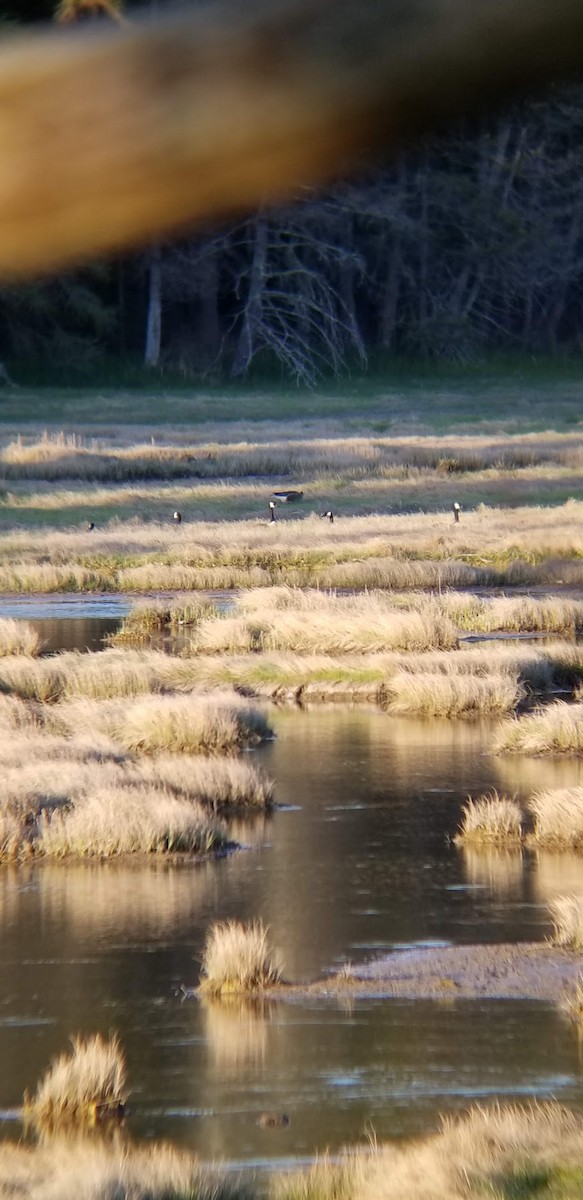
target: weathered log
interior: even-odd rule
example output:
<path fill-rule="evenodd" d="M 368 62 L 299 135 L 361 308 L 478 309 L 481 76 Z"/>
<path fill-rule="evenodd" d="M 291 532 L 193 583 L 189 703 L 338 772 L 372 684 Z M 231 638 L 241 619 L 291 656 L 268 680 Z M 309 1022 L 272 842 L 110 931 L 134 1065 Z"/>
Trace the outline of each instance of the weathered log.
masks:
<path fill-rule="evenodd" d="M 244 5 L 239 1 L 123 28 L 49 32 L 6 39 L 0 50 L 0 276 L 6 279 L 52 269 L 178 230 L 195 221 L 230 214 L 291 195 L 303 185 L 328 181 L 360 165 L 366 156 L 394 148 L 455 116 L 557 79 L 576 76 L 583 61 L 583 5 L 580 0 L 258 0 Z"/>

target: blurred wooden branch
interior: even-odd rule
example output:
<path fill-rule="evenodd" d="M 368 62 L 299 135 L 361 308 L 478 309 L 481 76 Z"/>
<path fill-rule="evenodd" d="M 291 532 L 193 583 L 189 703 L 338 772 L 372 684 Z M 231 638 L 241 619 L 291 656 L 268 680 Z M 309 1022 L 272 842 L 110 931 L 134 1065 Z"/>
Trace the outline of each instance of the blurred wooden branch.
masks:
<path fill-rule="evenodd" d="M 195 220 L 226 215 L 290 195 L 302 185 L 324 182 L 355 167 L 365 156 L 392 149 L 455 116 L 562 78 L 575 77 L 583 62 L 583 3 L 579 0 L 254 0 L 246 4 L 217 2 L 200 10 L 130 27 L 23 35 L 4 41 L 0 50 L 0 274 L 4 280 L 54 268 L 174 231 Z"/>

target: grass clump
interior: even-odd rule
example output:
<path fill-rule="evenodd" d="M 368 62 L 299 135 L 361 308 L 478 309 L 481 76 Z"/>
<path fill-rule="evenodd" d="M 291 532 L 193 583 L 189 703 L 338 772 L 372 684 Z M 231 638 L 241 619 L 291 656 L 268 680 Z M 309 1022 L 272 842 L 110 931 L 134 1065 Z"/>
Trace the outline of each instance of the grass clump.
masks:
<path fill-rule="evenodd" d="M 529 840 L 533 845 L 563 848 L 568 848 L 578 850 L 583 848 L 583 787 L 572 787 L 535 792 L 529 801 L 529 808 L 533 817 L 533 830 Z"/>
<path fill-rule="evenodd" d="M 578 1025 L 583 1025 L 583 975 L 580 975 L 574 988 L 565 997 L 563 1008 L 569 1018 Z"/>
<path fill-rule="evenodd" d="M 201 969 L 202 975 L 200 986 L 202 992 L 217 995 L 232 993 L 255 993 L 276 985 L 281 980 L 282 968 L 278 957 L 269 943 L 268 931 L 260 919 L 247 924 L 232 920 L 216 923 L 210 927 L 204 946 Z"/>
<path fill-rule="evenodd" d="M 119 699 L 105 700 L 78 699 L 68 700 L 45 710 L 45 718 L 56 733 L 68 735 L 80 732 L 86 733 L 99 732 L 109 737 L 124 752 L 152 754 L 162 753 L 203 754 L 232 754 L 253 747 L 274 735 L 265 714 L 251 706 L 233 692 L 199 693 L 192 692 L 187 694 L 141 695 L 123 702 Z"/>
<path fill-rule="evenodd" d="M 0 800 L 0 862 L 36 858 L 108 858 L 140 853 L 164 857 L 176 852 L 198 854 L 222 847 L 228 835 L 223 822 L 270 810 L 274 785 L 266 775 L 249 762 L 228 758 L 170 754 L 139 757 L 123 752 L 103 734 L 78 732 L 72 736 L 60 736 L 41 729 L 2 730 L 3 785 Z"/>
<path fill-rule="evenodd" d="M 441 613 L 398 610 L 392 597 L 380 592 L 357 595 L 338 595 L 311 590 L 303 591 L 297 588 L 251 590 L 242 596 L 234 614 L 217 620 L 203 620 L 198 627 L 192 645 L 194 651 L 205 653 L 283 652 L 305 654 L 373 653 L 388 650 L 422 651 L 435 648 L 450 649 L 458 642 L 454 624 Z"/>
<path fill-rule="evenodd" d="M 97 787 L 71 804 L 57 805 L 53 808 L 44 805 L 37 819 L 32 850 L 36 855 L 58 858 L 73 856 L 78 858 L 93 857 L 107 858 L 127 854 L 167 854 L 172 853 L 203 854 L 222 845 L 225 840 L 224 831 L 210 822 L 200 805 L 161 792 L 158 788 Z"/>
<path fill-rule="evenodd" d="M 469 798 L 462 811 L 462 821 L 459 831 L 454 840 L 457 845 L 464 845 L 469 843 L 495 845 L 499 844 L 518 843 L 522 840 L 523 830 L 523 816 L 520 806 L 516 800 L 500 795 L 495 790 L 477 799 Z"/>
<path fill-rule="evenodd" d="M 167 607 L 148 605 L 137 605 L 125 616 L 118 630 L 108 635 L 106 639 L 109 645 L 121 647 L 146 645 L 160 635 L 174 633 L 185 627 L 192 628 L 204 618 L 210 618 L 219 614 L 214 604 L 202 598 L 195 597 L 182 606 L 177 604 Z"/>
<path fill-rule="evenodd" d="M 205 696 L 193 694 L 185 696 L 143 696 L 121 711 L 116 706 L 113 721 L 114 736 L 125 749 L 150 753 L 154 752 L 228 754 L 252 747 L 272 736 L 272 729 L 263 713 L 232 696 Z"/>
<path fill-rule="evenodd" d="M 583 897 L 576 895 L 556 896 L 550 903 L 549 907 L 553 925 L 551 939 L 554 944 L 571 949 L 583 949 Z"/>
<path fill-rule="evenodd" d="M 446 717 L 473 716 L 513 712 L 525 697 L 525 690 L 519 682 L 507 673 L 491 673 L 482 677 L 468 674 L 454 674 L 400 671 L 391 676 L 386 683 L 387 707 L 395 714 Z"/>
<path fill-rule="evenodd" d="M 39 654 L 41 647 L 41 640 L 39 635 L 32 625 L 28 621 L 3 618 L 0 621 L 0 657 L 12 655 L 22 655 L 33 657 Z"/>
<path fill-rule="evenodd" d="M 486 1196 L 501 1200 L 513 1197 L 523 1200 L 572 1200 L 583 1195 L 583 1119 L 555 1102 L 529 1105 L 494 1105 L 488 1108 L 475 1107 L 463 1116 L 444 1121 L 441 1132 L 425 1138 L 355 1148 L 344 1153 L 339 1161 L 322 1160 L 307 1170 L 277 1179 L 271 1191 L 276 1200 L 456 1200 L 482 1200 Z"/>
<path fill-rule="evenodd" d="M 583 754 L 583 703 L 573 704 L 558 701 L 533 713 L 509 720 L 502 725 L 495 740 L 494 749 L 496 753 L 509 752 L 536 755 L 571 754 Z"/>
<path fill-rule="evenodd" d="M 224 1176 L 216 1169 L 202 1166 L 197 1156 L 166 1143 L 155 1142 L 137 1146 L 117 1132 L 115 1137 L 95 1136 L 95 1130 L 83 1136 L 80 1130 L 73 1136 L 45 1137 L 36 1145 L 3 1141 L 0 1150 L 0 1195 L 22 1200 L 127 1200 L 249 1200 L 249 1191 L 239 1183 Z"/>
<path fill-rule="evenodd" d="M 24 1105 L 26 1117 L 38 1127 L 75 1126 L 93 1126 L 103 1121 L 122 1116 L 126 1099 L 125 1080 L 126 1073 L 124 1057 L 118 1040 L 115 1036 L 106 1041 L 99 1035 L 86 1038 L 79 1036 L 72 1038 L 72 1051 L 64 1054 L 55 1060 L 39 1084 L 32 1098 L 25 1094 Z"/>

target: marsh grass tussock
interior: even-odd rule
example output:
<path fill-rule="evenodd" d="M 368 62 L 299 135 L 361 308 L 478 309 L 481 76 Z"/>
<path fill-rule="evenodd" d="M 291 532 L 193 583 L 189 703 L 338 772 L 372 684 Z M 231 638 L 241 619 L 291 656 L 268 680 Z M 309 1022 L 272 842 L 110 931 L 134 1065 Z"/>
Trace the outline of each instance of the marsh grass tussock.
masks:
<path fill-rule="evenodd" d="M 495 1105 L 471 1108 L 465 1115 L 444 1120 L 441 1131 L 426 1138 L 360 1146 L 347 1151 L 338 1160 L 324 1158 L 308 1169 L 279 1177 L 274 1182 L 272 1194 L 276 1200 L 405 1200 L 480 1200 L 485 1196 L 578 1196 L 582 1182 L 583 1122 L 579 1115 L 552 1101 L 533 1105 Z"/>
<path fill-rule="evenodd" d="M 188 695 L 184 696 L 144 697 L 133 702 L 114 722 L 114 735 L 127 750 L 151 752 L 167 751 L 185 753 L 229 754 L 252 747 L 273 735 L 267 718 L 262 712 L 234 697 Z"/>
<path fill-rule="evenodd" d="M 40 635 L 28 621 L 8 618 L 0 618 L 0 656 L 16 655 L 35 656 L 39 654 L 41 647 Z"/>
<path fill-rule="evenodd" d="M 202 619 L 219 615 L 216 605 L 200 597 L 194 597 L 188 603 L 180 605 L 176 603 L 171 606 L 151 605 L 145 604 L 137 605 L 123 618 L 120 628 L 106 637 L 108 644 L 115 647 L 148 645 L 155 637 L 187 627 L 192 628 Z"/>
<path fill-rule="evenodd" d="M 152 1142 L 139 1145 L 122 1136 L 109 1137 L 99 1136 L 91 1129 L 84 1137 L 77 1129 L 74 1136 L 69 1132 L 42 1138 L 39 1144 L 13 1143 L 4 1140 L 0 1149 L 0 1195 L 25 1200 L 114 1200 L 204 1200 L 249 1200 L 250 1191 L 236 1181 L 225 1176 L 217 1169 L 201 1165 L 197 1156 L 166 1143 Z"/>
<path fill-rule="evenodd" d="M 270 779 L 251 763 L 233 758 L 212 758 L 196 755 L 153 755 L 138 758 L 121 750 L 101 734 L 76 734 L 73 738 L 27 731 L 12 731 L 8 741 L 0 740 L 3 762 L 3 784 L 0 808 L 0 861 L 54 857 L 110 858 L 130 854 L 168 856 L 176 852 L 197 854 L 221 847 L 228 835 L 223 820 L 246 813 L 270 810 L 274 788 Z"/>
<path fill-rule="evenodd" d="M 381 652 L 387 649 L 421 651 L 433 648 L 452 648 L 458 638 L 452 622 L 442 615 L 414 610 L 400 612 L 386 594 L 375 592 L 357 596 L 348 596 L 295 589 L 278 589 L 272 599 L 268 592 L 246 593 L 234 614 L 218 620 L 203 620 L 197 628 L 192 644 L 193 650 L 204 653 L 288 652 L 301 654 L 320 653 L 336 654 Z"/>
<path fill-rule="evenodd" d="M 462 811 L 462 821 L 454 842 L 459 845 L 475 844 L 480 845 L 506 845 L 520 843 L 523 835 L 523 814 L 520 806 L 516 800 L 497 794 L 496 789 L 476 799 L 469 797 Z"/>
<path fill-rule="evenodd" d="M 526 693 L 522 685 L 508 674 L 493 672 L 484 676 L 461 674 L 428 673 L 402 671 L 391 676 L 385 684 L 386 705 L 392 713 L 403 715 L 454 717 L 498 714 L 512 712 L 524 700 Z"/>
<path fill-rule="evenodd" d="M 233 920 L 213 924 L 207 933 L 202 956 L 200 989 L 204 993 L 219 995 L 230 993 L 257 993 L 274 986 L 281 981 L 282 968 L 279 957 L 270 945 L 269 932 L 260 919 L 246 924 Z"/>
<path fill-rule="evenodd" d="M 573 704 L 557 701 L 535 712 L 508 720 L 499 729 L 494 742 L 494 752 L 499 753 L 516 753 L 536 755 L 569 754 L 583 754 L 583 703 Z"/>
<path fill-rule="evenodd" d="M 565 996 L 563 1008 L 570 1020 L 579 1026 L 583 1026 L 583 973 L 577 981 L 573 989 Z"/>
<path fill-rule="evenodd" d="M 551 847 L 579 849 L 583 849 L 583 787 L 553 789 L 535 792 L 529 801 L 528 806 L 533 818 L 533 829 L 529 841 L 533 844 Z"/>
<path fill-rule="evenodd" d="M 74 1126 L 91 1126 L 109 1118 L 121 1116 L 126 1099 L 126 1072 L 124 1056 L 118 1039 L 114 1036 L 107 1041 L 99 1035 L 84 1038 L 80 1036 L 72 1038 L 72 1050 L 61 1055 L 52 1063 L 32 1097 L 25 1096 L 24 1106 L 26 1118 L 39 1127 Z"/>
<path fill-rule="evenodd" d="M 553 927 L 551 939 L 554 944 L 570 949 L 580 950 L 583 946 L 583 897 L 578 895 L 563 895 L 554 897 L 549 906 Z"/>
<path fill-rule="evenodd" d="M 55 858 L 74 857 L 81 858 L 98 856 L 105 858 L 126 854 L 204 854 L 222 845 L 226 836 L 218 826 L 210 823 L 203 807 L 143 785 L 138 789 L 97 786 L 74 805 L 57 805 L 51 810 L 43 808 L 36 823 L 34 851 L 38 856 L 48 855 Z"/>
<path fill-rule="evenodd" d="M 216 692 L 161 695 L 141 695 L 123 702 L 119 699 L 95 701 L 85 698 L 69 700 L 47 710 L 46 717 L 55 732 L 66 734 L 97 731 L 109 736 L 122 749 L 136 753 L 232 754 L 255 746 L 273 735 L 267 718 L 259 709 L 252 706 L 233 693 Z"/>

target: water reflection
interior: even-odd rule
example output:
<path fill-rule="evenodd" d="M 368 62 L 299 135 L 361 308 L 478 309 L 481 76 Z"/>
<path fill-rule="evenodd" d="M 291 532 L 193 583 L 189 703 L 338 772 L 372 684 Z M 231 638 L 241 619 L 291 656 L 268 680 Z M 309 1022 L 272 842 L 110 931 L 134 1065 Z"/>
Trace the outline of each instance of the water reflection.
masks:
<path fill-rule="evenodd" d="M 500 899 L 510 900 L 520 898 L 524 886 L 525 856 L 520 850 L 507 851 L 486 847 L 482 849 L 471 847 L 460 848 L 466 880 L 471 887 L 484 888 Z"/>
<path fill-rule="evenodd" d="M 334 709 L 280 710 L 274 716 L 279 738 L 256 754 L 275 782 L 279 808 L 271 820 L 238 823 L 234 833 L 250 848 L 235 856 L 204 864 L 145 862 L 6 867 L 0 873 L 0 1109 L 14 1108 L 53 1055 L 62 1052 L 71 1033 L 118 1030 L 127 1053 L 136 1135 L 175 1137 L 207 1158 L 217 1155 L 240 1162 L 286 1161 L 355 1139 L 371 1122 L 381 1137 L 431 1128 L 438 1112 L 466 1105 L 474 1097 L 559 1094 L 563 1100 L 579 1102 L 581 1069 L 575 1036 L 560 1015 L 543 1005 L 377 1002 L 219 1006 L 180 999 L 180 984 L 195 985 L 206 928 L 213 919 L 261 917 L 269 924 L 289 978 L 308 979 L 351 959 L 355 963 L 399 944 L 432 940 L 485 941 L 542 938 L 550 928 L 545 904 L 557 890 L 583 890 L 581 860 L 571 855 L 462 852 L 451 844 L 467 794 L 502 787 L 508 761 L 490 755 L 491 727 L 481 724 L 396 720 L 374 710 Z M 290 1113 L 290 1128 L 270 1130 L 257 1127 L 258 1114 L 267 1110 Z M 562 761 L 554 776 L 569 781 Z"/>
<path fill-rule="evenodd" d="M 561 853 L 546 851 L 537 851 L 534 855 L 533 888 L 535 897 L 546 904 L 558 895 L 571 894 L 583 895 L 583 861 L 581 856 L 574 853 Z"/>
<path fill-rule="evenodd" d="M 258 1066 L 266 1060 L 268 1031 L 276 1013 L 276 1006 L 265 1001 L 233 996 L 222 998 L 206 998 L 201 1002 L 205 1033 L 209 1052 L 210 1069 L 216 1069 L 220 1078 L 223 1072 L 236 1073 L 250 1065 Z"/>
<path fill-rule="evenodd" d="M 546 759 L 539 757 L 528 757 L 520 755 L 501 755 L 495 757 L 495 769 L 499 784 L 499 790 L 511 795 L 515 794 L 525 800 L 535 791 L 566 787 L 583 787 L 583 759 L 575 757 L 558 757 Z"/>

